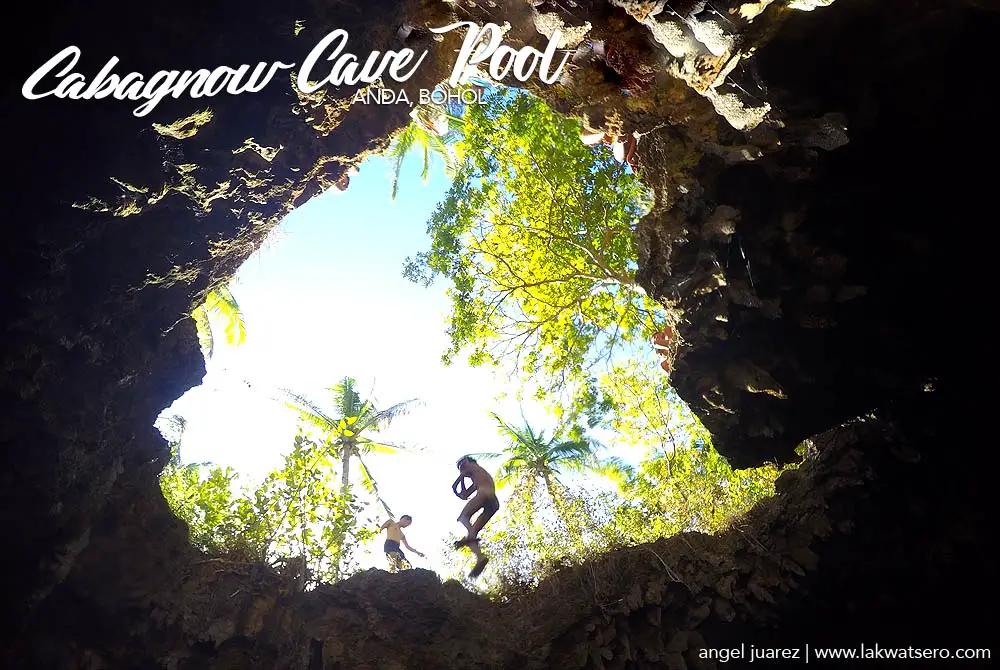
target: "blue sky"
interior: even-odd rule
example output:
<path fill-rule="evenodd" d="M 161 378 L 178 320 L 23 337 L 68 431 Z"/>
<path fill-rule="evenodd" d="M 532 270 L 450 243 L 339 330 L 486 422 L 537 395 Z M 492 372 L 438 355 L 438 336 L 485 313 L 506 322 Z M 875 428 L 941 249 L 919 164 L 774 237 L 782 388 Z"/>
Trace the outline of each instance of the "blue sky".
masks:
<path fill-rule="evenodd" d="M 426 288 L 402 278 L 403 259 L 427 248 L 426 222 L 450 185 L 439 162 L 435 163 L 426 186 L 420 180 L 421 160 L 415 151 L 404 163 L 397 200 L 389 203 L 389 162 L 377 156 L 365 162 L 344 193 L 332 189 L 289 214 L 269 241 L 238 272 L 231 287 L 246 316 L 247 338 L 241 347 L 218 346 L 202 384 L 188 392 L 163 413 L 183 415 L 189 422 L 180 453 L 185 462 L 211 462 L 236 469 L 249 484 L 279 465 L 296 432 L 296 416 L 273 399 L 277 387 L 289 388 L 322 402 L 329 396 L 322 390 L 350 375 L 383 406 L 418 397 L 424 404 L 396 421 L 384 437 L 419 448 L 420 452 L 366 457 L 383 497 L 396 514 L 411 514 L 415 521 L 406 534 L 411 544 L 429 556 L 414 561 L 415 566 L 447 572 L 443 547 L 449 534 L 462 530 L 456 519 L 462 505 L 449 488 L 457 474 L 455 463 L 465 453 L 502 451 L 505 445 L 488 413 L 493 410 L 515 424 L 523 411 L 533 427 L 550 432 L 555 422 L 537 405 L 495 398 L 511 388 L 504 377 L 495 378 L 489 368 L 470 368 L 461 361 L 444 368 L 439 358 L 448 345 L 445 320 L 449 306 L 443 281 Z M 367 547 L 361 567 L 385 567 L 380 538 Z M 375 504 L 370 509 L 380 522 L 384 516 Z"/>

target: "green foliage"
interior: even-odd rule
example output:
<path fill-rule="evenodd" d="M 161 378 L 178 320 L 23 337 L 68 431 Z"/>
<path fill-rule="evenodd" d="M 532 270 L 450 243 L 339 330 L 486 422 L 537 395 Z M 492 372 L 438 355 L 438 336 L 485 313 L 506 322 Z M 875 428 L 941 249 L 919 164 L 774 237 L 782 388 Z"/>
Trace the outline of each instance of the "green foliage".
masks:
<path fill-rule="evenodd" d="M 601 532 L 597 522 L 603 509 L 591 498 L 570 488 L 560 478 L 565 473 L 607 473 L 620 467 L 617 459 L 599 459 L 596 454 L 600 445 L 575 426 L 567 430 L 556 430 L 551 438 L 546 438 L 544 431 L 535 431 L 525 420 L 521 427 L 513 427 L 494 414 L 501 435 L 509 442 L 505 452 L 473 455 L 483 459 L 503 459 L 496 477 L 498 486 L 513 485 L 513 493 L 506 505 L 500 526 L 486 531 L 483 538 L 494 548 L 491 574 L 496 575 L 492 583 L 506 585 L 502 590 L 533 584 L 551 562 L 567 555 L 585 556 Z"/>
<path fill-rule="evenodd" d="M 628 544 L 647 541 L 689 530 L 717 533 L 763 498 L 773 495 L 773 482 L 781 471 L 772 464 L 735 472 L 711 445 L 711 436 L 676 393 L 653 359 L 640 357 L 615 364 L 599 381 L 597 407 L 591 415 L 601 417 L 599 423 L 614 432 L 622 446 L 643 448 L 648 452 L 637 472 L 629 469 L 618 483 L 627 503 L 616 511 L 615 529 L 619 541 Z"/>
<path fill-rule="evenodd" d="M 246 562 L 266 562 L 274 566 L 305 563 L 301 577 L 302 589 L 323 582 L 334 582 L 349 576 L 356 568 L 352 549 L 375 537 L 370 522 L 359 519 L 364 508 L 354 496 L 342 493 L 336 486 L 335 460 L 328 448 L 300 435 L 296 436 L 292 450 L 286 456 L 282 467 L 270 473 L 259 485 L 236 492 L 234 471 L 209 464 L 181 464 L 178 439 L 171 443 L 172 458 L 160 476 L 161 489 L 174 512 L 189 525 L 191 543 L 208 553 Z"/>
<path fill-rule="evenodd" d="M 580 122 L 560 117 L 539 100 L 522 93 L 489 96 L 486 103 L 469 107 L 465 115 L 463 154 L 453 186 L 428 223 L 431 248 L 406 261 L 404 277 L 429 285 L 437 276 L 450 280 L 451 313 L 447 324 L 451 345 L 442 358 L 447 364 L 469 346 L 471 365 L 507 363 L 539 384 L 539 397 L 565 390 L 588 379 L 591 369 L 623 347 L 651 336 L 662 319 L 662 309 L 635 284 L 637 248 L 634 226 L 649 204 L 646 188 L 604 149 L 588 147 L 580 141 Z"/>
<path fill-rule="evenodd" d="M 192 312 L 198 334 L 200 344 L 206 360 L 213 355 L 215 348 L 216 334 L 212 327 L 213 318 L 217 321 L 221 321 L 226 344 L 237 347 L 245 341 L 246 329 L 243 312 L 227 286 L 221 286 L 207 293 L 206 301 Z"/>
<path fill-rule="evenodd" d="M 663 373 L 653 355 L 635 357 L 617 362 L 592 385 L 585 410 L 591 417 L 593 423 L 615 432 L 617 445 L 630 448 L 656 449 L 665 454 L 675 446 L 682 446 L 691 440 L 710 443 L 709 434 L 669 384 L 669 377 Z"/>
<path fill-rule="evenodd" d="M 521 494 L 518 503 L 529 517 L 533 512 L 536 485 L 542 484 L 549 501 L 553 504 L 565 532 L 578 537 L 582 532 L 577 527 L 567 487 L 560 479 L 561 474 L 567 471 L 579 473 L 588 472 L 605 475 L 614 474 L 623 477 L 628 475 L 619 458 L 601 459 L 596 456 L 601 444 L 586 436 L 581 428 L 573 426 L 567 430 L 558 430 L 547 440 L 543 431 L 536 432 L 525 420 L 520 428 L 513 427 L 494 414 L 491 415 L 497 422 L 501 436 L 508 441 L 508 448 L 502 453 L 487 453 L 474 455 L 484 459 L 504 459 L 496 476 L 497 486 L 502 487 L 513 483 L 516 488 L 515 495 Z M 563 433 L 568 433 L 568 439 L 563 439 Z"/>
<path fill-rule="evenodd" d="M 774 495 L 774 481 L 781 471 L 770 463 L 754 469 L 733 470 L 719 453 L 708 443 L 694 443 L 673 449 L 667 456 L 658 454 L 642 462 L 637 472 L 621 487 L 628 501 L 615 510 L 615 522 L 608 532 L 614 544 L 634 544 L 651 541 L 685 531 L 716 533 L 726 529 L 735 519 L 744 514 L 762 499 Z"/>
<path fill-rule="evenodd" d="M 171 460 L 160 476 L 161 491 L 173 511 L 188 524 L 191 543 L 212 554 L 225 554 L 247 561 L 264 560 L 263 544 L 251 533 L 244 532 L 252 517 L 245 516 L 246 510 L 237 509 L 233 493 L 233 485 L 236 474 L 231 468 L 213 467 L 209 464 L 181 464 L 178 445 L 173 445 Z"/>
<path fill-rule="evenodd" d="M 160 477 L 161 489 L 174 512 L 189 525 L 191 542 L 205 551 L 240 561 L 263 561 L 275 565 L 303 565 L 302 586 L 342 579 L 357 569 L 352 550 L 376 536 L 370 522 L 359 519 L 366 506 L 350 491 L 349 476 L 352 456 L 358 458 L 365 487 L 378 498 L 377 486 L 360 454 L 375 450 L 393 450 L 392 446 L 374 441 L 365 434 L 378 431 L 417 402 L 411 401 L 380 410 L 358 393 L 355 380 L 347 377 L 331 389 L 335 410 L 329 413 L 301 396 L 286 391 L 302 421 L 301 427 L 319 435 L 315 437 L 300 430 L 281 468 L 270 473 L 259 485 L 237 492 L 235 471 L 208 464 L 181 464 L 180 445 L 185 424 L 179 416 L 166 422 L 174 434 L 170 441 L 173 455 Z M 338 467 L 341 483 L 337 487 Z"/>
<path fill-rule="evenodd" d="M 456 168 L 461 158 L 461 139 L 464 126 L 463 117 L 466 107 L 460 103 L 443 104 L 431 102 L 417 105 L 411 113 L 411 122 L 393 140 L 386 154 L 392 164 L 390 200 L 394 200 L 398 193 L 398 180 L 405 156 L 414 150 L 421 151 L 423 158 L 422 180 L 425 184 L 429 175 L 431 154 L 436 155 L 443 161 L 446 175 L 450 178 L 454 177 Z M 462 86 L 455 89 L 442 85 L 438 89 L 445 93 L 459 94 L 470 87 Z"/>
<path fill-rule="evenodd" d="M 364 508 L 355 497 L 336 486 L 335 461 L 329 448 L 299 435 L 291 452 L 286 456 L 284 467 L 270 474 L 254 494 L 253 502 L 266 525 L 271 551 L 280 556 L 305 556 L 313 581 L 333 582 L 348 576 L 353 570 L 352 549 L 374 537 L 370 523 L 358 524 L 358 517 Z"/>
<path fill-rule="evenodd" d="M 610 547 L 640 543 L 687 530 L 717 532 L 772 491 L 778 470 L 772 466 L 734 472 L 711 446 L 710 436 L 675 394 L 648 348 L 648 338 L 668 322 L 663 307 L 644 294 L 634 279 L 638 254 L 635 225 L 650 205 L 646 188 L 603 147 L 590 147 L 580 141 L 580 123 L 563 118 L 526 93 L 504 93 L 466 110 L 453 186 L 428 223 L 431 248 L 406 261 L 404 277 L 428 285 L 440 277 L 450 282 L 449 347 L 442 357 L 446 364 L 468 350 L 470 365 L 506 365 L 523 379 L 537 384 L 536 396 L 548 399 L 565 429 L 548 438 L 526 426 L 517 429 L 496 418 L 510 446 L 504 453 L 481 455 L 501 459 L 497 484 L 515 487 L 502 519 L 483 536 L 494 549 L 491 575 L 504 574 L 510 584 L 531 584 L 552 567 Z M 587 415 L 589 427 L 612 430 L 617 447 L 642 449 L 648 455 L 633 469 L 620 458 L 598 460 L 596 445 L 576 422 Z M 618 493 L 573 489 L 559 479 L 562 471 L 589 472 L 608 476 L 618 484 Z"/>
<path fill-rule="evenodd" d="M 543 483 L 527 479 L 519 484 L 505 506 L 498 525 L 484 533 L 484 548 L 491 556 L 490 567 L 484 578 L 488 592 L 501 599 L 514 597 L 535 586 L 543 577 L 559 567 L 580 563 L 606 548 L 605 536 L 607 526 L 612 523 L 616 503 L 613 494 L 589 488 L 562 486 L 555 487 L 555 498 Z"/>
<path fill-rule="evenodd" d="M 494 413 L 490 413 L 498 425 L 500 435 L 508 441 L 508 448 L 502 453 L 486 453 L 473 455 L 480 458 L 489 459 L 505 458 L 497 475 L 497 483 L 500 487 L 522 480 L 539 480 L 546 483 L 557 482 L 557 477 L 564 468 L 579 471 L 596 465 L 595 451 L 598 445 L 593 441 L 585 438 L 573 439 L 560 439 L 559 431 L 547 441 L 543 431 L 537 433 L 525 420 L 521 428 L 514 428 Z"/>
<path fill-rule="evenodd" d="M 591 386 L 590 410 L 596 425 L 613 431 L 615 448 L 642 448 L 646 456 L 633 468 L 619 458 L 598 460 L 575 449 L 554 449 L 558 442 L 535 435 L 528 427 L 516 430 L 501 424 L 513 438 L 500 474 L 514 479 L 515 490 L 498 523 L 484 535 L 492 566 L 484 576 L 490 592 L 501 598 L 515 597 L 561 566 L 578 563 L 602 551 L 650 542 L 685 531 L 719 533 L 764 498 L 774 495 L 774 480 L 783 471 L 770 464 L 747 470 L 733 470 L 712 446 L 709 434 L 671 388 L 653 360 L 635 359 L 617 363 Z M 574 470 L 610 475 L 618 490 L 603 491 L 593 483 L 569 487 L 551 476 L 563 460 L 578 462 Z"/>
<path fill-rule="evenodd" d="M 360 455 L 368 452 L 394 453 L 405 448 L 377 440 L 368 436 L 388 426 L 394 419 L 406 413 L 421 401 L 413 399 L 379 410 L 372 400 L 362 399 L 355 379 L 346 376 L 336 385 L 328 390 L 332 397 L 333 412 L 329 412 L 316 403 L 301 395 L 287 390 L 283 391 L 289 407 L 299 413 L 301 425 L 316 430 L 326 448 L 342 460 L 342 489 L 346 493 L 349 482 L 351 458 L 357 456 L 362 468 L 363 481 L 370 492 L 375 493 L 376 487 L 368 469 L 360 460 Z"/>
<path fill-rule="evenodd" d="M 545 486 L 529 479 L 518 486 L 505 507 L 499 524 L 484 534 L 484 549 L 491 554 L 491 568 L 484 577 L 489 592 L 501 599 L 516 597 L 559 568 L 580 563 L 600 553 L 620 547 L 643 544 L 686 531 L 716 533 L 724 530 L 759 501 L 774 494 L 774 480 L 780 471 L 772 465 L 735 472 L 710 445 L 696 442 L 673 450 L 668 456 L 654 451 L 622 483 L 617 494 L 591 485 L 557 488 L 557 498 L 547 494 Z"/>
<path fill-rule="evenodd" d="M 362 459 L 362 455 L 371 452 L 394 453 L 404 447 L 371 438 L 369 434 L 376 433 L 421 401 L 413 399 L 379 410 L 373 400 L 363 399 L 353 378 L 345 377 L 337 385 L 327 390 L 332 393 L 333 411 L 327 411 L 304 396 L 286 390 L 284 394 L 289 399 L 288 406 L 298 412 L 301 426 L 315 433 L 324 453 L 339 459 L 341 478 L 340 496 L 345 499 L 351 499 L 349 484 L 352 458 L 356 459 L 361 469 L 362 483 L 370 494 L 374 495 L 389 515 L 393 516 L 388 506 L 378 493 L 377 484 L 369 469 Z M 336 554 L 331 568 L 335 573 L 342 570 L 337 561 L 342 555 Z M 338 534 L 336 547 L 344 547 L 344 538 Z"/>

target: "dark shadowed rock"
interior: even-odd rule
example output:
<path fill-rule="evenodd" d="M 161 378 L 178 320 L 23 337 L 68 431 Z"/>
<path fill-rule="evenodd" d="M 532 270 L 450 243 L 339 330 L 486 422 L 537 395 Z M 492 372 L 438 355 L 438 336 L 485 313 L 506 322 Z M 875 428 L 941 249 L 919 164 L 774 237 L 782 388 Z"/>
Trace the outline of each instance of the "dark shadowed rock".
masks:
<path fill-rule="evenodd" d="M 697 650 L 752 643 L 783 647 L 805 644 L 985 647 L 987 618 L 973 615 L 996 581 L 995 562 L 978 546 L 987 526 L 989 472 L 976 461 L 989 443 L 955 438 L 979 389 L 959 383 L 956 347 L 982 327 L 964 311 L 963 298 L 983 299 L 970 269 L 989 263 L 978 227 L 992 212 L 988 139 L 993 120 L 983 73 L 999 23 L 995 6 L 984 2 L 598 2 L 551 3 L 375 0 L 367 3 L 182 2 L 26 8 L 38 14 L 5 89 L 8 224 L 0 264 L 4 301 L 0 484 L 3 529 L 13 541 L 3 562 L 5 668 L 611 668 L 704 667 Z M 393 576 L 376 570 L 306 594 L 265 566 L 227 563 L 195 552 L 155 480 L 169 453 L 151 423 L 205 373 L 192 323 L 183 317 L 208 289 L 231 276 L 286 213 L 337 182 L 408 120 L 405 106 L 350 105 L 353 87 L 300 95 L 284 77 L 254 95 L 169 99 L 143 119 L 120 101 L 23 100 L 19 88 L 29 73 L 69 43 L 83 50 L 79 68 L 91 76 L 113 55 L 122 73 L 300 60 L 329 30 L 345 28 L 353 54 L 418 45 L 430 53 L 408 89 L 428 88 L 449 74 L 459 35 L 435 41 L 426 28 L 490 16 L 510 21 L 509 43 L 543 47 L 552 28 L 562 25 L 578 58 L 559 87 L 528 86 L 557 109 L 615 137 L 637 133 L 638 169 L 657 195 L 656 207 L 639 225 L 641 284 L 678 312 L 681 347 L 672 380 L 735 467 L 791 458 L 795 445 L 813 435 L 810 460 L 778 482 L 779 493 L 718 538 L 691 534 L 617 552 L 559 573 L 521 600 L 496 605 L 421 570 Z"/>

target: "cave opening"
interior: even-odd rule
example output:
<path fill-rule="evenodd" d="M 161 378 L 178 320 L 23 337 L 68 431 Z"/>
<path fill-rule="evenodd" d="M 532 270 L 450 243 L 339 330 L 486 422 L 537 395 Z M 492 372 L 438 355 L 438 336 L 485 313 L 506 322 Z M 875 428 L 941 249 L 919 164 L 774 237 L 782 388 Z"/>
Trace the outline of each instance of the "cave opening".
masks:
<path fill-rule="evenodd" d="M 328 189 L 288 215 L 226 285 L 215 288 L 192 314 L 207 369 L 203 381 L 162 412 L 155 423 L 171 447 L 171 459 L 159 477 L 162 491 L 198 549 L 216 559 L 267 564 L 308 590 L 342 581 L 363 569 L 400 570 L 400 561 L 383 553 L 380 523 L 404 514 L 416 522 L 407 539 L 422 550 L 402 567 L 421 567 L 507 602 L 559 567 L 578 564 L 587 557 L 684 532 L 723 532 L 759 501 L 773 494 L 773 481 L 783 470 L 772 464 L 734 472 L 711 445 L 711 438 L 669 384 L 668 364 L 649 343 L 669 325 L 669 310 L 648 299 L 632 279 L 638 262 L 634 240 L 638 220 L 649 212 L 648 195 L 621 143 L 591 140 L 585 128 L 524 91 L 477 85 L 475 103 L 419 105 L 384 154 L 367 157 Z M 459 458 L 470 452 L 487 456 L 484 462 L 500 482 L 501 513 L 486 538 L 494 563 L 477 584 L 451 546 L 458 538 L 457 507 L 445 486 Z M 501 318 L 470 312 L 466 303 L 452 297 L 463 280 Z M 445 261 L 471 269 L 429 284 L 413 258 L 427 269 Z M 565 318 L 550 302 L 568 295 L 580 305 Z M 468 364 L 469 350 L 490 352 L 492 367 Z M 478 318 L 481 332 L 457 337 L 463 318 Z M 549 358 L 549 368 L 518 366 L 528 356 Z M 551 254 L 526 261 L 524 251 L 545 244 Z M 603 206 L 620 210 L 595 218 L 586 214 Z M 583 163 L 575 172 L 559 168 L 568 162 Z M 482 184 L 503 191 L 496 200 Z M 559 289 L 539 294 L 536 285 Z"/>
<path fill-rule="evenodd" d="M 650 389 L 667 376 L 730 469 L 793 462 L 804 439 L 808 458 L 774 478 L 774 494 L 720 534 L 684 533 L 586 556 L 576 565 L 547 564 L 554 576 L 509 584 L 510 598 L 488 598 L 425 570 L 365 571 L 335 584 L 304 587 L 305 570 L 204 553 L 168 505 L 158 479 L 171 460 L 168 445 L 152 425 L 157 414 L 206 375 L 190 310 L 237 273 L 272 224 L 303 204 L 321 207 L 330 187 L 363 177 L 366 157 L 384 152 L 387 137 L 410 122 L 402 107 L 349 107 L 350 89 L 303 97 L 284 80 L 254 96 L 212 98 L 210 121 L 204 119 L 205 100 L 171 99 L 145 120 L 113 100 L 8 100 L 8 146 L 20 168 L 12 179 L 11 222 L 0 268 L 5 287 L 2 520 L 14 543 L 0 577 L 6 595 L 2 664 L 11 667 L 208 667 L 717 668 L 706 652 L 746 647 L 789 650 L 822 646 L 855 652 L 890 647 L 901 667 L 989 663 L 991 626 L 980 612 L 996 588 L 996 562 L 984 544 L 993 526 L 988 432 L 974 432 L 990 416 L 975 405 L 989 385 L 965 379 L 985 365 L 968 354 L 984 332 L 976 307 L 986 303 L 981 225 L 992 217 L 987 135 L 993 121 L 985 72 L 998 24 L 995 3 L 820 0 L 785 2 L 417 2 L 248 4 L 225 1 L 217 5 L 115 6 L 66 11 L 26 47 L 26 73 L 71 42 L 97 63 L 113 55 L 140 71 L 289 58 L 334 28 L 347 28 L 357 51 L 427 45 L 428 64 L 414 88 L 446 77 L 457 43 L 436 41 L 426 28 L 463 19 L 508 21 L 511 44 L 540 44 L 555 24 L 584 41 L 570 45 L 574 66 L 557 86 L 532 89 L 553 108 L 585 124 L 573 147 L 610 141 L 606 157 L 631 157 L 659 199 L 637 223 L 635 264 L 608 268 L 632 273 L 650 299 L 668 301 L 685 315 L 667 331 L 683 346 L 648 367 Z M 410 250 L 435 252 L 408 268 L 408 281 L 436 268 L 467 280 L 443 233 Z M 383 374 L 337 368 L 304 391 L 323 401 L 321 387 L 356 373 L 361 390 L 391 404 L 411 396 L 382 395 Z M 267 318 L 248 318 L 245 343 L 231 352 L 219 343 L 218 364 L 260 343 Z M 385 367 L 407 365 L 389 318 Z M 379 492 L 395 513 L 413 512 L 391 498 L 377 460 L 371 462 Z M 621 407 L 598 393 L 582 393 L 579 405 L 594 411 Z M 478 334 L 466 321 L 449 332 L 441 319 L 443 344 Z M 537 552 L 564 539 L 540 534 L 513 551 Z M 339 314 L 345 302 L 317 299 L 311 309 Z M 412 539 L 433 511 L 413 513 Z M 392 426 L 400 431 L 422 415 L 416 408 Z M 670 509 L 694 503 L 679 491 Z M 442 221 L 462 223 L 459 206 Z M 357 327 L 360 341 L 379 337 Z"/>

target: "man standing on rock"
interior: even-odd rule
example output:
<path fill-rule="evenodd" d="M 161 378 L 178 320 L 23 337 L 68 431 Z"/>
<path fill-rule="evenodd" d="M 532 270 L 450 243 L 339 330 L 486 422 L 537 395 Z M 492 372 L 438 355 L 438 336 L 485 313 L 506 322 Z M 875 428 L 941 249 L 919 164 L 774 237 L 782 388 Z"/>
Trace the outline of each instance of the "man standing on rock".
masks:
<path fill-rule="evenodd" d="M 499 509 L 499 502 L 496 496 L 494 480 L 491 475 L 470 456 L 465 456 L 456 463 L 461 473 L 452 486 L 453 490 L 460 499 L 467 500 L 475 492 L 475 496 L 466 504 L 458 519 L 468 530 L 467 537 L 456 542 L 454 547 L 468 546 L 478 559 L 469 576 L 472 580 L 481 574 L 489 559 L 480 550 L 478 534 Z M 482 509 L 474 525 L 471 521 L 471 516 Z M 466 478 L 473 480 L 471 486 L 467 487 L 465 483 Z"/>
<path fill-rule="evenodd" d="M 394 573 L 402 569 L 409 569 L 411 566 L 402 551 L 400 543 L 422 559 L 425 555 L 408 544 L 401 529 L 409 526 L 412 522 L 410 515 L 403 515 L 397 523 L 391 519 L 383 523 L 379 530 L 386 530 L 386 539 L 384 545 L 384 549 L 389 566 L 389 571 Z"/>

